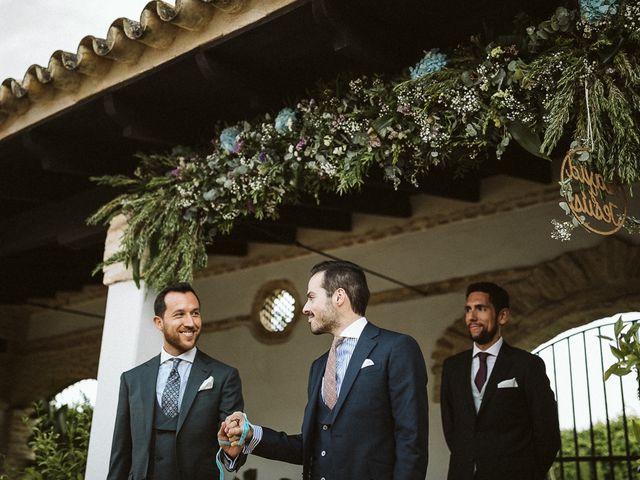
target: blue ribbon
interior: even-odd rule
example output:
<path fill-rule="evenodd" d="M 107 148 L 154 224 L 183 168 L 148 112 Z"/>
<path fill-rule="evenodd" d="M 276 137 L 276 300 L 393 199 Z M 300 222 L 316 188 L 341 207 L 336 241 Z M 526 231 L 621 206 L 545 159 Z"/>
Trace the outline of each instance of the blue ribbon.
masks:
<path fill-rule="evenodd" d="M 218 439 L 220 447 L 215 457 L 217 466 L 219 471 L 219 480 L 224 480 L 224 467 L 222 461 L 222 457 L 223 451 L 222 446 L 231 446 L 232 442 L 227 441 Z M 241 435 L 239 439 L 235 444 L 237 446 L 243 446 L 245 442 L 248 432 L 251 426 L 247 418 L 246 414 L 243 413 L 244 418 L 243 425 L 243 429 Z"/>

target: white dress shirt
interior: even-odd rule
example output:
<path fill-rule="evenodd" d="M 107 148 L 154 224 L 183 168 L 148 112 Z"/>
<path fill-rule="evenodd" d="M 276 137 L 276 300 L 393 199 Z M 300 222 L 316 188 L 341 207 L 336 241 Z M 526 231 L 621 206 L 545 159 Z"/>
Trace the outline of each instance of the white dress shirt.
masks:
<path fill-rule="evenodd" d="M 186 387 L 191 368 L 195 358 L 197 347 L 193 348 L 176 357 L 172 356 L 162 348 L 160 355 L 160 363 L 156 385 L 156 392 L 158 404 L 162 406 L 162 395 L 171 371 L 173 367 L 172 359 L 177 358 L 181 360 L 178 365 L 177 369 L 180 376 L 180 386 L 178 402 L 179 409 Z"/>
<path fill-rule="evenodd" d="M 503 339 L 501 336 L 497 342 L 486 350 L 482 350 L 474 343 L 472 355 L 471 370 L 471 376 L 470 378 L 473 397 L 476 412 L 478 412 L 480 407 L 485 390 L 489 380 L 498 355 L 503 343 Z M 480 361 L 477 355 L 480 352 L 484 352 L 489 354 L 486 359 L 487 363 L 487 375 L 486 380 L 481 391 L 478 391 L 474 381 L 480 365 Z"/>

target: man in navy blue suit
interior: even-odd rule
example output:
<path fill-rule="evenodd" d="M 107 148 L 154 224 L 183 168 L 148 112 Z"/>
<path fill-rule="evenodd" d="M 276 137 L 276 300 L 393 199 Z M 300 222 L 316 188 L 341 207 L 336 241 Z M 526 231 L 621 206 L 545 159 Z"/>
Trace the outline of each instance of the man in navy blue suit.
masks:
<path fill-rule="evenodd" d="M 312 334 L 330 333 L 334 338 L 331 349 L 312 363 L 308 386 L 308 401 L 304 414 L 301 434 L 291 435 L 264 427 L 251 426 L 244 449 L 237 447 L 225 447 L 228 456 L 234 458 L 241 454 L 253 453 L 266 458 L 303 465 L 303 480 L 338 479 L 424 480 L 427 468 L 428 411 L 427 400 L 427 373 L 422 353 L 414 338 L 374 326 L 363 316 L 370 296 L 364 272 L 357 265 L 342 261 L 325 261 L 312 267 L 304 313 L 308 318 Z M 238 411 L 227 418 L 219 433 L 219 438 L 238 439 L 243 426 L 243 415 Z"/>

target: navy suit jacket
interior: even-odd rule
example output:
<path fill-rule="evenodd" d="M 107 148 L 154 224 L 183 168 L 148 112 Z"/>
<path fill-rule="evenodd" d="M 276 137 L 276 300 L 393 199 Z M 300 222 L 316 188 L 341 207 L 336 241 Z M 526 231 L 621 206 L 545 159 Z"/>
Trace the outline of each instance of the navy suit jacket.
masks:
<path fill-rule="evenodd" d="M 218 469 L 215 463 L 215 455 L 218 449 L 217 433 L 221 421 L 235 411 L 243 411 L 243 403 L 240 378 L 236 369 L 216 360 L 197 350 L 180 407 L 176 437 L 176 452 L 178 468 L 181 473 L 181 480 L 210 480 L 217 476 Z M 160 355 L 122 374 L 109 471 L 107 480 L 146 480 L 150 457 L 150 449 L 156 400 L 156 386 L 160 360 Z M 211 375 L 214 380 L 213 388 L 199 391 L 199 387 Z"/>
<path fill-rule="evenodd" d="M 423 355 L 416 341 L 409 336 L 379 328 L 368 322 L 361 334 L 347 368 L 333 414 L 331 433 L 331 445 L 337 479 L 424 480 L 427 468 L 428 413 L 427 408 L 427 375 Z M 313 453 L 314 428 L 317 424 L 317 405 L 328 352 L 312 363 L 308 386 L 308 402 L 305 409 L 301 434 L 291 435 L 264 428 L 262 439 L 253 452 L 262 457 L 303 465 L 303 479 L 310 478 Z M 375 364 L 361 369 L 365 359 L 370 359 Z"/>
<path fill-rule="evenodd" d="M 547 377 L 543 360 L 529 352 L 509 346 L 505 341 L 501 348 L 487 383 L 480 408 L 476 415 L 471 388 L 471 372 L 472 350 L 468 350 L 447 359 L 444 364 L 441 391 L 442 424 L 447 444 L 451 453 L 448 480 L 542 480 L 554 461 L 560 445 L 560 437 L 556 402 Z M 515 378 L 518 388 L 498 388 L 498 383 Z"/>

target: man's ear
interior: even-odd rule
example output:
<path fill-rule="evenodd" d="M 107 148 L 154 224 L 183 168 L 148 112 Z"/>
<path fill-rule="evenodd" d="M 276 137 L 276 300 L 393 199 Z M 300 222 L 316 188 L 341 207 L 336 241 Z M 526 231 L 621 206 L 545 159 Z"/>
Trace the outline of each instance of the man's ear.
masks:
<path fill-rule="evenodd" d="M 338 306 L 341 306 L 347 298 L 346 293 L 343 288 L 339 288 L 335 291 L 334 295 Z"/>
<path fill-rule="evenodd" d="M 507 308 L 503 308 L 498 314 L 497 320 L 499 325 L 503 326 L 507 324 L 510 318 L 510 310 Z"/>
<path fill-rule="evenodd" d="M 162 318 L 158 316 L 154 316 L 153 321 L 156 328 L 162 332 L 163 332 L 163 322 Z"/>

